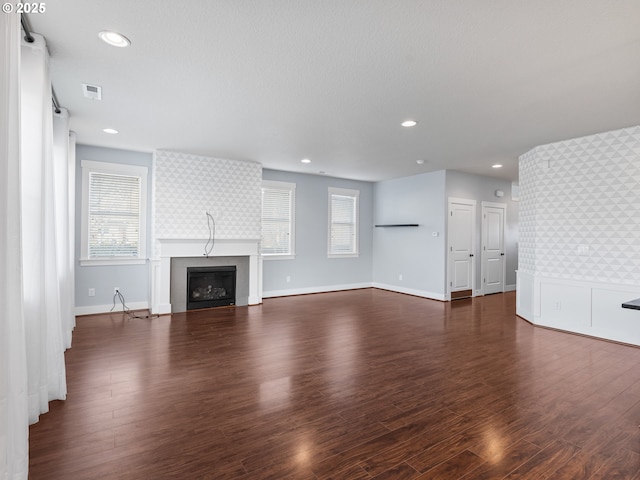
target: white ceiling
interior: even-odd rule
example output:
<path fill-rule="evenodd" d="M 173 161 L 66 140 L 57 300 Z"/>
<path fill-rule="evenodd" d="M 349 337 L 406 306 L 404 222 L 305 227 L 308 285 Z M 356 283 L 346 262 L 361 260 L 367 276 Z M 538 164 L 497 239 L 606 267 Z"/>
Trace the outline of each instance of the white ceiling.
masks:
<path fill-rule="evenodd" d="M 259 162 L 268 168 L 374 181 L 447 168 L 516 180 L 518 156 L 537 145 L 640 124 L 640 0 L 183 0 L 54 0 L 46 3 L 47 13 L 28 16 L 34 32 L 45 35 L 51 55 L 52 83 L 62 106 L 69 109 L 79 143 L 145 151 L 162 149 Z M 112 48 L 98 40 L 97 32 L 110 29 L 126 35 L 133 44 L 127 49 Z M 82 97 L 82 82 L 103 86 L 102 102 Z M 408 117 L 420 121 L 412 130 L 399 126 Z M 115 136 L 101 132 L 106 126 L 120 130 Z M 504 163 L 504 169 L 491 169 L 493 163 Z M 306 156 L 313 161 L 308 166 L 299 162 Z"/>

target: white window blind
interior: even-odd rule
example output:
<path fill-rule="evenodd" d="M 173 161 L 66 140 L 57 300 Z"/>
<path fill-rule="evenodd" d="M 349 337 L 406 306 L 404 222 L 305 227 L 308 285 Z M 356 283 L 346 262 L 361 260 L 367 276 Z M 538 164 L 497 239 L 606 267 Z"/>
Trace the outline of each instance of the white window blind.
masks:
<path fill-rule="evenodd" d="M 119 257 L 138 257 L 140 246 L 140 215 L 141 179 L 137 177 L 91 172 L 89 186 L 89 231 L 88 258 Z"/>
<path fill-rule="evenodd" d="M 261 253 L 266 256 L 294 256 L 294 216 L 295 194 L 295 184 L 280 182 L 264 181 L 262 191 L 262 230 Z"/>
<path fill-rule="evenodd" d="M 83 185 L 82 190 L 82 214 L 81 265 L 137 264 L 146 262 L 146 217 L 147 167 L 82 160 Z"/>
<path fill-rule="evenodd" d="M 329 255 L 358 255 L 358 202 L 359 192 L 354 190 L 347 190 L 330 188 L 329 190 L 330 206 L 329 204 L 330 215 Z"/>

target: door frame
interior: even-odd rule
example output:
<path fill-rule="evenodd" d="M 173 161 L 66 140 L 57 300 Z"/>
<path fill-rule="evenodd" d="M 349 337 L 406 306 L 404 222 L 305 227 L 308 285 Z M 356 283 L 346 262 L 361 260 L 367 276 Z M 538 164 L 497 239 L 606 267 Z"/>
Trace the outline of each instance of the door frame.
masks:
<path fill-rule="evenodd" d="M 502 266 L 502 292 L 505 292 L 506 282 L 506 240 L 505 236 L 506 228 L 507 203 L 501 203 L 482 201 L 481 204 L 481 221 L 480 238 L 481 260 L 480 264 L 481 272 L 481 286 L 479 291 L 481 295 L 485 296 L 485 286 L 484 282 L 485 274 L 485 262 L 486 256 L 484 240 L 484 235 L 486 227 L 485 223 L 485 207 L 489 207 L 501 209 L 503 210 L 502 223 L 502 248 L 504 252 L 504 256 Z"/>
<path fill-rule="evenodd" d="M 452 276 L 451 267 L 451 262 L 450 225 L 450 221 L 452 209 L 452 204 L 460 204 L 472 207 L 472 216 L 473 224 L 471 230 L 471 248 L 475 259 L 471 263 L 471 285 L 472 297 L 476 297 L 476 271 L 477 257 L 475 256 L 476 244 L 477 216 L 477 201 L 472 199 L 459 198 L 455 197 L 448 197 L 446 216 L 447 220 L 446 224 L 447 228 L 446 253 L 446 300 L 451 302 L 451 280 Z"/>

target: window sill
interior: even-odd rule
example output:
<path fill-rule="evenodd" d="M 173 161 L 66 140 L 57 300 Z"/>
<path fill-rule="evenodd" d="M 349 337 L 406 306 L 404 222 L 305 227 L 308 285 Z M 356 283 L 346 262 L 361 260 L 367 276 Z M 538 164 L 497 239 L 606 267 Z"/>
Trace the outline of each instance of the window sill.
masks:
<path fill-rule="evenodd" d="M 359 257 L 359 254 L 357 253 L 336 254 L 331 254 L 331 253 L 326 256 L 329 258 L 355 258 Z"/>
<path fill-rule="evenodd" d="M 147 263 L 147 259 L 145 258 L 128 259 L 124 258 L 116 258 L 112 259 L 80 259 L 80 266 L 107 266 L 130 265 L 142 265 Z"/>

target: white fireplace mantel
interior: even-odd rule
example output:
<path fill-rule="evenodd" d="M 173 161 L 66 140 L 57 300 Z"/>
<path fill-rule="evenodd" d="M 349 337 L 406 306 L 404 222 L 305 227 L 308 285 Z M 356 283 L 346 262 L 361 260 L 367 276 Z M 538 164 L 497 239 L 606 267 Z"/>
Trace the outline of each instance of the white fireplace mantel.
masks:
<path fill-rule="evenodd" d="M 174 238 L 156 238 L 156 258 L 152 259 L 151 278 L 151 313 L 156 314 L 164 314 L 171 313 L 170 291 L 171 257 L 203 257 L 208 238 L 190 238 L 186 239 Z M 249 276 L 249 295 L 248 302 L 250 306 L 262 303 L 261 280 L 261 270 L 258 239 L 216 239 L 208 256 L 212 257 L 219 256 L 249 256 L 250 271 Z"/>

